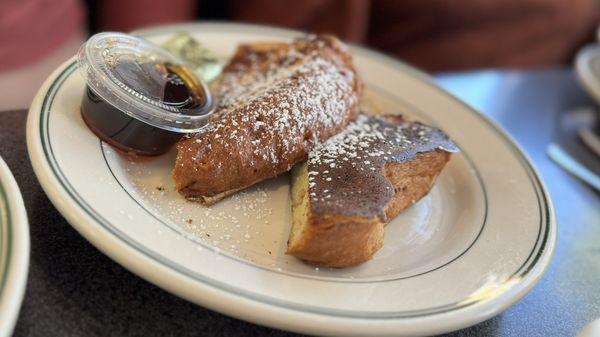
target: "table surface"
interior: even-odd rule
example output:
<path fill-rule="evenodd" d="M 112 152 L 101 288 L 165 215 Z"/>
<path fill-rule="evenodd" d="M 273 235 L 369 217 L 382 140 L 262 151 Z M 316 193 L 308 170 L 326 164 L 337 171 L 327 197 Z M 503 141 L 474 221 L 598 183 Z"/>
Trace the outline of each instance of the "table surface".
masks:
<path fill-rule="evenodd" d="M 31 261 L 26 293 L 14 336 L 220 336 L 290 336 L 294 334 L 255 325 L 224 316 L 182 300 L 139 278 L 105 256 L 85 240 L 68 224 L 51 204 L 37 182 L 28 159 L 25 142 L 25 113 L 21 111 L 0 112 L 0 154 L 12 170 L 21 189 L 29 215 L 31 238 Z M 559 137 L 566 137 L 560 132 L 559 121 L 568 109 L 592 105 L 568 69 L 549 69 L 536 71 L 485 71 L 439 75 L 437 79 L 440 84 L 504 126 L 529 155 L 545 181 L 555 205 L 558 224 L 558 242 L 552 263 L 540 282 L 527 296 L 500 315 L 470 328 L 451 333 L 446 336 L 574 336 L 584 325 L 600 316 L 600 195 L 555 165 L 545 154 L 545 145 Z"/>

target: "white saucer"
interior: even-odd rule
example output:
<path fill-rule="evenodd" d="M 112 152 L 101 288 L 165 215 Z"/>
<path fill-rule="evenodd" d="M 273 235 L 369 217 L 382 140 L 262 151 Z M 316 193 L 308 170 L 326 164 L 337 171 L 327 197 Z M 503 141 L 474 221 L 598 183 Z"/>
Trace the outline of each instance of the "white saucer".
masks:
<path fill-rule="evenodd" d="M 11 335 L 19 313 L 26 286 L 29 262 L 29 230 L 26 212 L 21 194 L 12 174 L 5 162 L 0 157 L 0 337 L 7 337 Z"/>

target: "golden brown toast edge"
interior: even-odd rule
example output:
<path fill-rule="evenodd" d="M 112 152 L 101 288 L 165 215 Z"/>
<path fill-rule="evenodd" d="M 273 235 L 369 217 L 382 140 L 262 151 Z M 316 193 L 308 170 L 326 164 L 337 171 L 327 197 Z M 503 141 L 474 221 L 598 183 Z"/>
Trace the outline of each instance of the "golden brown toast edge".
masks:
<path fill-rule="evenodd" d="M 310 264 L 329 267 L 347 267 L 354 266 L 369 260 L 376 251 L 380 249 L 384 241 L 384 225 L 401 212 L 428 194 L 446 163 L 450 160 L 451 153 L 441 150 L 435 150 L 418 154 L 411 160 L 399 163 L 387 163 L 384 167 L 384 174 L 394 187 L 395 193 L 393 197 L 385 207 L 386 219 L 354 217 L 337 214 L 316 214 L 312 213 L 306 197 L 306 190 L 308 185 L 307 178 L 305 186 L 300 186 L 299 175 L 307 175 L 307 163 L 298 164 L 293 171 L 292 197 L 293 211 L 297 211 L 299 200 L 293 199 L 304 198 L 307 205 L 304 218 L 306 222 L 301 233 L 289 237 L 287 253 L 295 256 Z M 407 119 L 399 115 L 386 115 L 386 119 L 398 123 Z M 301 220 L 294 217 L 295 221 Z"/>

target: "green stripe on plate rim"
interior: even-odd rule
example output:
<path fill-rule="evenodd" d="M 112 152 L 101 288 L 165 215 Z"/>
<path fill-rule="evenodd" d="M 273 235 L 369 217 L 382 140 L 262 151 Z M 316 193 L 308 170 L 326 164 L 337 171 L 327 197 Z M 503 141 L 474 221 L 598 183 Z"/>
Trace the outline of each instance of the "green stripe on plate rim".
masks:
<path fill-rule="evenodd" d="M 0 179 L 0 273 L 1 277 L 0 282 L 0 303 L 3 299 L 5 294 L 5 288 L 10 267 L 10 263 L 12 252 L 12 217 L 7 192 Z"/>
<path fill-rule="evenodd" d="M 76 204 L 100 225 L 134 249 L 149 258 L 172 269 L 181 274 L 221 290 L 259 302 L 267 304 L 309 313 L 349 318 L 394 319 L 423 317 L 445 313 L 457 310 L 490 300 L 482 299 L 465 300 L 433 308 L 398 312 L 377 313 L 331 309 L 325 310 L 318 307 L 289 302 L 255 294 L 206 277 L 172 261 L 141 245 L 123 233 L 94 210 L 76 191 L 65 176 L 55 158 L 49 136 L 48 127 L 51 107 L 58 88 L 76 68 L 76 62 L 72 62 L 64 68 L 51 84 L 42 104 L 40 115 L 40 131 L 42 147 L 48 163 L 58 181 Z M 526 276 L 540 258 L 545 250 L 548 239 L 550 227 L 548 222 L 551 218 L 546 194 L 542 190 L 540 181 L 534 170 L 521 151 L 508 139 L 506 135 L 485 117 L 451 95 L 436 86 L 426 77 L 397 61 L 392 59 L 386 60 L 387 56 L 377 54 L 366 50 L 366 52 L 395 67 L 400 66 L 410 74 L 430 85 L 435 89 L 462 104 L 471 111 L 500 136 L 514 153 L 525 169 L 536 193 L 540 212 L 540 225 L 536 241 L 529 256 L 513 275 L 521 277 Z"/>

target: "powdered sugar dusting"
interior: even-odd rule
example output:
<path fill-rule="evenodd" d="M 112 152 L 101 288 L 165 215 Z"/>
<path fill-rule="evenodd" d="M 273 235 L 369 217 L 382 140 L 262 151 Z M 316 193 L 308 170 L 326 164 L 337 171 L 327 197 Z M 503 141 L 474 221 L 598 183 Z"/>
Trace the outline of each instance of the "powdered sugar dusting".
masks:
<path fill-rule="evenodd" d="M 297 137 L 308 137 L 308 141 L 316 138 L 311 133 L 313 128 L 318 126 L 331 127 L 341 124 L 345 116 L 344 111 L 357 103 L 357 98 L 352 93 L 351 83 L 332 61 L 319 57 L 315 51 L 304 58 L 293 49 L 283 59 L 283 65 L 271 62 L 266 72 L 252 72 L 242 77 L 241 85 L 235 72 L 224 76 L 218 95 L 221 99 L 220 106 L 224 115 L 221 121 L 214 123 L 197 137 L 202 137 L 202 133 L 214 133 L 216 142 L 228 146 L 233 145 L 254 147 L 254 155 L 275 164 L 282 159 L 274 146 L 261 146 L 261 144 L 279 144 L 285 152 L 293 152 L 298 145 L 302 145 L 303 141 Z M 235 127 L 250 124 L 251 128 Z M 250 69 L 240 69 L 240 71 L 250 71 Z M 243 102 L 243 107 L 238 106 Z"/>
<path fill-rule="evenodd" d="M 132 187 L 132 195 L 151 202 L 154 207 L 147 206 L 147 210 L 153 214 L 157 214 L 175 226 L 171 226 L 183 236 L 204 245 L 208 248 L 220 253 L 229 253 L 253 261 L 254 255 L 247 252 L 242 248 L 255 245 L 269 235 L 266 230 L 272 228 L 271 224 L 276 222 L 274 216 L 273 201 L 266 189 L 257 186 L 249 190 L 241 191 L 230 197 L 229 201 L 233 206 L 225 209 L 222 204 L 214 207 L 204 207 L 181 198 L 174 189 L 165 182 L 150 184 L 150 171 L 144 169 L 143 163 L 129 162 L 126 171 L 130 176 Z M 269 250 L 274 250 L 280 244 L 274 241 L 272 245 L 267 245 L 262 253 L 266 255 Z M 201 244 L 199 250 L 204 249 Z M 162 235 L 162 231 L 156 235 Z"/>
<path fill-rule="evenodd" d="M 215 94 L 220 99 L 215 115 L 220 116 L 202 131 L 192 136 L 194 140 L 181 147 L 177 165 L 186 171 L 211 172 L 219 171 L 221 177 L 235 175 L 240 182 L 236 187 L 252 184 L 258 175 L 263 179 L 289 170 L 293 164 L 302 159 L 314 144 L 327 138 L 339 131 L 357 112 L 361 83 L 353 70 L 333 46 L 334 42 L 313 35 L 277 49 L 277 52 L 246 52 L 243 57 L 236 59 L 226 68 Z M 253 167 L 262 173 L 247 173 L 247 167 Z M 203 177 L 192 177 L 196 182 Z M 186 177 L 193 175 L 186 172 Z"/>
<path fill-rule="evenodd" d="M 343 209 L 345 213 L 367 216 L 384 216 L 383 208 L 394 194 L 393 185 L 384 177 L 383 170 L 386 162 L 400 162 L 412 159 L 418 153 L 439 149 L 454 153 L 458 150 L 455 144 L 440 130 L 417 122 L 400 121 L 394 123 L 379 117 L 360 114 L 356 121 L 351 123 L 340 133 L 325 142 L 319 144 L 309 153 L 308 166 L 309 195 L 313 211 L 332 212 Z"/>

